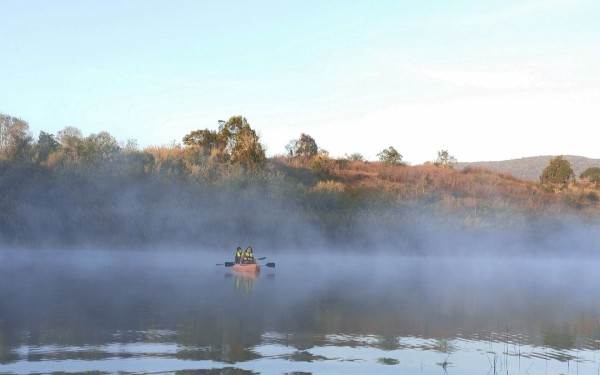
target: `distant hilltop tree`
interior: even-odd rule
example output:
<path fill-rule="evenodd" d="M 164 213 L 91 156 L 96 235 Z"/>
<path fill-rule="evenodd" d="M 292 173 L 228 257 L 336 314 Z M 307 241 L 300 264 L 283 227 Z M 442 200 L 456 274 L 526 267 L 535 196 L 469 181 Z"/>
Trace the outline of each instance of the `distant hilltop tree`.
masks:
<path fill-rule="evenodd" d="M 120 150 L 117 140 L 109 133 L 105 131 L 103 131 L 96 134 L 91 134 L 83 139 L 81 146 L 81 156 L 84 161 L 91 164 L 114 160 Z"/>
<path fill-rule="evenodd" d="M 192 131 L 183 138 L 184 145 L 188 147 L 192 147 L 197 149 L 206 156 L 215 157 L 220 160 L 234 164 L 238 164 L 248 168 L 253 169 L 264 165 L 266 157 L 264 148 L 260 142 L 260 138 L 251 127 L 246 118 L 242 116 L 233 116 L 226 121 L 220 120 L 218 130 L 212 130 L 208 129 Z"/>
<path fill-rule="evenodd" d="M 544 169 L 540 177 L 540 183 L 545 184 L 559 185 L 561 188 L 566 186 L 568 183 L 574 179 L 574 173 L 570 163 L 565 159 L 561 155 L 551 159 L 548 166 Z"/>
<path fill-rule="evenodd" d="M 52 164 L 58 164 L 66 162 L 77 162 L 81 159 L 81 155 L 83 139 L 83 134 L 79 129 L 71 126 L 68 126 L 61 130 L 57 134 L 57 139 L 60 145 L 59 151 L 50 156 L 48 161 Z"/>
<path fill-rule="evenodd" d="M 57 151 L 60 147 L 60 143 L 56 139 L 54 135 L 41 130 L 35 147 L 35 159 L 39 162 L 46 162 L 50 154 Z"/>
<path fill-rule="evenodd" d="M 437 166 L 444 168 L 453 168 L 457 161 L 455 157 L 452 155 L 450 155 L 448 150 L 442 150 L 438 151 L 437 156 L 437 158 L 434 164 Z"/>
<path fill-rule="evenodd" d="M 85 165 L 95 165 L 116 160 L 121 149 L 116 139 L 109 133 L 104 131 L 84 137 L 81 131 L 77 128 L 70 126 L 59 131 L 56 138 L 51 134 L 41 132 L 36 145 L 37 153 L 37 158 L 41 161 L 47 161 L 49 165 L 64 165 L 67 163 L 82 163 Z"/>
<path fill-rule="evenodd" d="M 585 179 L 596 184 L 600 184 L 600 168 L 598 167 L 591 167 L 587 169 L 580 175 L 580 178 Z"/>
<path fill-rule="evenodd" d="M 377 155 L 378 159 L 385 164 L 390 165 L 401 165 L 402 163 L 403 156 L 392 146 L 391 146 L 378 153 Z"/>
<path fill-rule="evenodd" d="M 319 149 L 317 144 L 314 138 L 307 134 L 302 133 L 299 138 L 291 141 L 286 146 L 287 155 L 290 157 L 296 157 L 300 158 L 309 159 L 314 157 L 318 155 Z"/>
<path fill-rule="evenodd" d="M 365 159 L 363 155 L 359 153 L 353 153 L 349 155 L 346 155 L 346 159 L 352 161 L 365 161 Z"/>
<path fill-rule="evenodd" d="M 0 114 L 0 160 L 23 160 L 28 158 L 31 155 L 32 139 L 29 133 L 29 128 L 28 123 L 18 118 L 2 114 Z"/>

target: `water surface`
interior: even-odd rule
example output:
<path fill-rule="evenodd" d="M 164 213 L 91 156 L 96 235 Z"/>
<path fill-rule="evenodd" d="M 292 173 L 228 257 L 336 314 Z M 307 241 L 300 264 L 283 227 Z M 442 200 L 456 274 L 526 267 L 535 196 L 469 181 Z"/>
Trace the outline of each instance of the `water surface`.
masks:
<path fill-rule="evenodd" d="M 266 269 L 256 278 L 245 277 L 213 264 L 223 260 L 219 254 L 194 251 L 145 252 L 141 251 L 2 251 L 0 258 L 0 373 L 15 374 L 65 372 L 127 373 L 234 374 L 258 373 L 265 374 L 302 373 L 331 374 L 397 373 L 417 374 L 600 374 L 600 315 L 599 262 L 587 259 L 417 258 L 383 255 L 376 258 L 356 255 L 299 256 L 273 255 L 267 260 L 277 262 L 276 270 Z"/>

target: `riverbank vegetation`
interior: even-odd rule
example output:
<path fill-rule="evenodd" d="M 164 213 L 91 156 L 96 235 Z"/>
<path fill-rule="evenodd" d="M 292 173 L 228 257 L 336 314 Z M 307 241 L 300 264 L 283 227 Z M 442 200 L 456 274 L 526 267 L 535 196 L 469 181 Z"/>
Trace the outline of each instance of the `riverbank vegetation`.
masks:
<path fill-rule="evenodd" d="M 227 246 L 241 239 L 278 245 L 351 244 L 393 243 L 410 248 L 419 247 L 423 231 L 450 232 L 457 230 L 485 231 L 516 228 L 550 218 L 576 217 L 594 221 L 599 211 L 597 171 L 592 170 L 576 179 L 563 159 L 557 158 L 541 174 L 541 183 L 520 180 L 511 176 L 480 168 L 455 169 L 456 159 L 446 150 L 441 150 L 434 162 L 410 167 L 393 146 L 383 148 L 378 161 L 367 161 L 358 153 L 338 158 L 331 157 L 310 135 L 302 134 L 286 146 L 287 154 L 267 157 L 258 135 L 245 118 L 237 116 L 218 123 L 218 128 L 191 131 L 177 144 L 139 148 L 134 140 L 119 142 L 107 132 L 85 135 L 77 128 L 67 127 L 54 135 L 43 131 L 34 140 L 25 121 L 2 114 L 0 121 L 0 243 L 51 246 L 65 243 L 115 245 L 175 243 Z"/>

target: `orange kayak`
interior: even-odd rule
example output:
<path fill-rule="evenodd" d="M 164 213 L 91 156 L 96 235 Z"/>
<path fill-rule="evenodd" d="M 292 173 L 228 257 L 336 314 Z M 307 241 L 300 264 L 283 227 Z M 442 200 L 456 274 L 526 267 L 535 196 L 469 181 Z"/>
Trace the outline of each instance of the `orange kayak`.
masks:
<path fill-rule="evenodd" d="M 253 273 L 258 273 L 260 270 L 260 266 L 257 264 L 254 263 L 250 264 L 235 264 L 232 266 L 232 270 L 236 272 Z"/>

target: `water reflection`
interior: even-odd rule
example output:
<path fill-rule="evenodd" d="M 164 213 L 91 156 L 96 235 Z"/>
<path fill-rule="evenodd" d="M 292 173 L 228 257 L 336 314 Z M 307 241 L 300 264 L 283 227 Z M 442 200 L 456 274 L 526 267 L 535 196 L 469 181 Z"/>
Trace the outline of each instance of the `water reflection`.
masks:
<path fill-rule="evenodd" d="M 228 373 L 377 373 L 485 374 L 597 373 L 600 365 L 600 303 L 595 262 L 567 261 L 540 263 L 536 260 L 455 260 L 388 257 L 376 261 L 363 257 L 344 257 L 344 268 L 333 270 L 327 257 L 301 260 L 289 257 L 278 259 L 277 278 L 273 273 L 250 277 L 211 267 L 205 258 L 191 252 L 167 256 L 158 254 L 93 252 L 84 254 L 54 253 L 4 255 L 0 267 L 0 373 L 103 371 L 118 372 L 194 371 Z"/>
<path fill-rule="evenodd" d="M 243 294 L 250 295 L 253 289 L 254 284 L 256 280 L 259 276 L 259 274 L 238 272 L 233 271 L 230 275 L 233 277 L 234 286 L 236 291 Z"/>

